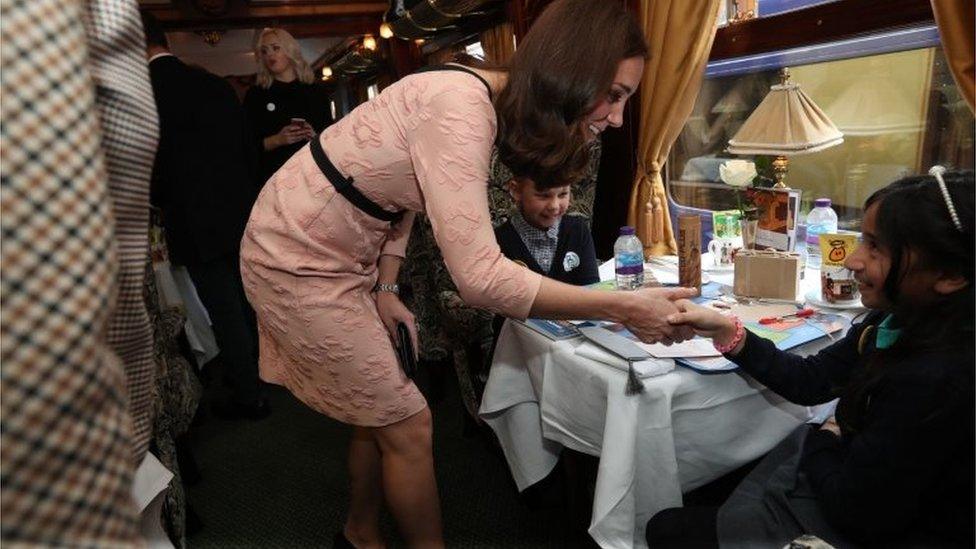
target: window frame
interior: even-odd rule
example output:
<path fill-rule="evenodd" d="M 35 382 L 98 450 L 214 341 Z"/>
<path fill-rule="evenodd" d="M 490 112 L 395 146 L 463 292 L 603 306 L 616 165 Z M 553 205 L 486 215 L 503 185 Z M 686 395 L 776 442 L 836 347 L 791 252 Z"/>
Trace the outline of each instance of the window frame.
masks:
<path fill-rule="evenodd" d="M 776 14 L 738 21 L 718 28 L 710 53 L 705 78 L 753 72 L 797 64 L 805 64 L 941 45 L 929 0 L 841 0 L 819 3 L 815 0 L 799 0 L 813 5 Z M 670 185 L 673 176 L 670 162 L 665 162 L 662 174 L 674 229 L 680 215 L 699 215 L 702 219 L 702 236 L 705 242 L 712 237 L 711 210 L 678 204 L 673 200 Z M 798 232 L 805 232 L 805 224 L 798 219 Z M 934 28 L 935 43 L 931 43 Z M 781 32 L 786 27 L 791 32 Z M 899 46 L 899 40 L 906 42 Z"/>
<path fill-rule="evenodd" d="M 718 29 L 709 57 L 710 62 L 718 60 L 752 55 L 838 41 L 859 36 L 926 24 L 934 24 L 934 16 L 929 0 L 839 0 L 767 16 L 739 21 Z"/>

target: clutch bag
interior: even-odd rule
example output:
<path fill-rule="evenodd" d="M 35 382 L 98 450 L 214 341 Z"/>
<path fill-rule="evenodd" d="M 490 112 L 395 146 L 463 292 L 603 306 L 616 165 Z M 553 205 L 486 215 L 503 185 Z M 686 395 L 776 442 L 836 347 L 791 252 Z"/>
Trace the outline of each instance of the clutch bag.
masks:
<path fill-rule="evenodd" d="M 396 350 L 399 363 L 405 374 L 412 379 L 416 373 L 417 366 L 415 356 L 416 356 L 408 328 L 403 322 L 398 322 L 396 328 L 397 333 Z"/>

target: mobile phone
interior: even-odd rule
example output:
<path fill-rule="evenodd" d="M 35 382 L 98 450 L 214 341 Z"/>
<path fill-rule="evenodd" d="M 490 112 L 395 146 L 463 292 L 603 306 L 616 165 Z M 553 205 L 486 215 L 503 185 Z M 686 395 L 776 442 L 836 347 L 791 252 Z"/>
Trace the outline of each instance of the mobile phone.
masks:
<path fill-rule="evenodd" d="M 305 120 L 306 119 L 301 118 L 291 118 L 290 120 L 290 124 L 294 124 L 305 125 L 309 123 Z"/>

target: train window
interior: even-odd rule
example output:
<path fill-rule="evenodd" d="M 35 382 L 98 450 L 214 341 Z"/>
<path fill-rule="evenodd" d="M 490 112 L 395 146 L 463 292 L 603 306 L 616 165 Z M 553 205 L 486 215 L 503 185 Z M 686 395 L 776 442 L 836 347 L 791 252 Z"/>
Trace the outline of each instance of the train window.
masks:
<path fill-rule="evenodd" d="M 816 197 L 831 197 L 842 228 L 856 229 L 861 221 L 863 201 L 875 190 L 904 175 L 925 173 L 932 164 L 971 169 L 973 165 L 974 117 L 956 87 L 941 48 L 936 46 L 802 64 L 789 64 L 793 82 L 798 83 L 845 135 L 843 144 L 812 154 L 790 157 L 787 185 L 803 190 L 801 212 L 805 215 Z M 715 210 L 735 208 L 736 197 L 718 177 L 720 163 L 737 156 L 724 152 L 729 140 L 778 79 L 779 67 L 767 67 L 757 70 L 706 77 L 694 108 L 669 157 L 667 172 L 669 194 L 678 205 Z M 767 169 L 771 158 L 746 157 L 754 160 L 761 175 Z"/>

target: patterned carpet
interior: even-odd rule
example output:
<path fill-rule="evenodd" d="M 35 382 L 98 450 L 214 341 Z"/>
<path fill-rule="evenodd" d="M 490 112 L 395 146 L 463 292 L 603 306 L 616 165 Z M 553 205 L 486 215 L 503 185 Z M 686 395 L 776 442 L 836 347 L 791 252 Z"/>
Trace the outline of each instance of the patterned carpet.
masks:
<path fill-rule="evenodd" d="M 190 548 L 284 548 L 329 547 L 345 516 L 348 492 L 345 471 L 345 456 L 349 428 L 307 408 L 283 389 L 273 388 L 270 393 L 273 415 L 261 421 L 224 421 L 210 416 L 192 432 L 191 447 L 203 478 L 189 489 L 189 503 L 204 525 L 188 539 Z M 450 548 L 520 548 L 586 546 L 591 543 L 584 537 L 567 533 L 568 513 L 557 490 L 546 494 L 547 505 L 533 504 L 530 509 L 524 496 L 519 497 L 502 457 L 481 435 L 465 436 L 459 397 L 452 377 L 444 397 L 433 404 L 435 465 L 442 505 L 445 541 Z M 404 547 L 388 512 L 383 519 L 383 532 L 390 547 Z"/>

